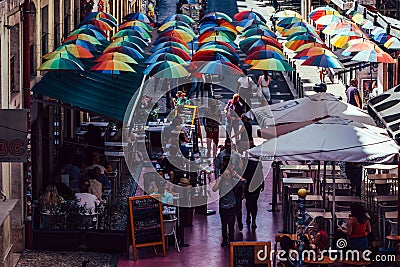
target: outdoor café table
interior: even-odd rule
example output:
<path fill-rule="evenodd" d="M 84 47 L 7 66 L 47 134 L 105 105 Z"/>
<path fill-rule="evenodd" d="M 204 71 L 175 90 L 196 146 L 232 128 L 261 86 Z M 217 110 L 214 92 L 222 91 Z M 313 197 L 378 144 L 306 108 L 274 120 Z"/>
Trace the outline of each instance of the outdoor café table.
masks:
<path fill-rule="evenodd" d="M 291 202 L 289 208 L 289 229 L 294 230 L 294 222 L 293 213 L 294 215 L 293 208 L 294 204 L 299 198 L 297 194 L 294 194 L 290 195 L 290 200 Z M 309 202 L 313 202 L 315 203 L 320 202 L 320 204 L 323 200 L 323 197 L 320 195 L 307 195 L 306 197 L 306 201 Z"/>
<path fill-rule="evenodd" d="M 366 202 L 359 197 L 357 196 L 335 196 L 335 201 L 336 203 L 341 202 L 347 202 L 351 203 L 355 202 L 359 203 L 363 203 Z M 329 202 L 333 202 L 333 196 L 328 196 L 328 198 Z"/>
<path fill-rule="evenodd" d="M 284 232 L 288 231 L 288 222 L 289 218 L 288 214 L 289 210 L 288 211 L 289 204 L 289 200 L 287 187 L 290 185 L 302 185 L 306 186 L 314 184 L 312 178 L 308 177 L 301 177 L 299 178 L 284 178 L 282 179 L 284 191 L 283 189 L 283 211 L 284 225 L 284 229 L 283 227 Z"/>
<path fill-rule="evenodd" d="M 383 236 L 385 236 L 386 230 L 386 220 L 397 220 L 398 218 L 398 211 L 389 211 L 384 213 L 383 228 L 383 234 L 384 232 Z M 386 246 L 386 238 L 384 241 L 384 246 Z"/>
<path fill-rule="evenodd" d="M 310 259 L 310 260 L 306 257 L 304 260 L 304 264 L 309 265 L 323 266 L 324 265 L 330 265 L 336 262 L 328 256 L 323 256 L 323 257 L 321 260 L 319 255 L 317 255 L 317 259 Z"/>

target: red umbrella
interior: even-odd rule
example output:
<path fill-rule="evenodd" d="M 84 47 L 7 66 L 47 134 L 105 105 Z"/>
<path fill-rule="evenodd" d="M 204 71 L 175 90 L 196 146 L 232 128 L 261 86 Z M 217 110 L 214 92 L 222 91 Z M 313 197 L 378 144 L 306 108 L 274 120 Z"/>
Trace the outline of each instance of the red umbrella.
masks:
<path fill-rule="evenodd" d="M 161 43 L 168 42 L 175 42 L 180 43 L 184 45 L 188 48 L 190 47 L 187 44 L 187 43 L 180 39 L 176 37 L 170 36 L 167 37 L 161 37 L 156 39 L 153 43 L 153 45 L 157 45 Z"/>
<path fill-rule="evenodd" d="M 191 58 L 185 51 L 179 48 L 175 47 L 166 47 L 156 51 L 154 54 L 156 54 L 169 53 L 174 54 L 180 57 L 186 61 L 190 60 Z"/>
<path fill-rule="evenodd" d="M 265 44 L 264 45 L 256 46 L 253 47 L 246 52 L 247 55 L 249 55 L 255 52 L 265 50 L 271 50 L 281 54 L 283 54 L 282 50 L 274 46 Z"/>
<path fill-rule="evenodd" d="M 266 44 L 274 46 L 280 49 L 282 49 L 282 44 L 277 40 L 271 37 L 267 36 L 252 36 L 240 41 L 239 45 L 242 50 L 246 52 L 246 51 L 255 46 Z"/>

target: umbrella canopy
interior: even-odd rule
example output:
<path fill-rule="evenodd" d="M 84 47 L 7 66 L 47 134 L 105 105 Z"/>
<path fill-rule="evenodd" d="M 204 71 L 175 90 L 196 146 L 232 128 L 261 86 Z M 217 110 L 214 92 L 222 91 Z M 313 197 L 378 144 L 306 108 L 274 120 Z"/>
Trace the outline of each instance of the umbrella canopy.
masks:
<path fill-rule="evenodd" d="M 143 53 L 144 51 L 141 46 L 135 43 L 127 41 L 115 41 L 108 45 L 106 49 L 115 47 L 120 46 L 130 47 L 135 49 Z"/>
<path fill-rule="evenodd" d="M 242 29 L 242 34 L 247 31 L 251 29 L 258 29 L 267 30 L 271 30 L 268 26 L 260 24 L 251 24 L 253 25 L 249 25 L 248 27 Z"/>
<path fill-rule="evenodd" d="M 258 62 L 249 69 L 258 70 L 262 70 L 281 71 L 293 71 L 294 69 L 285 61 L 273 58 L 269 58 L 271 59 L 267 59 L 256 61 Z"/>
<path fill-rule="evenodd" d="M 112 47 L 106 48 L 103 52 L 103 53 L 118 52 L 125 54 L 136 60 L 139 60 L 144 59 L 142 53 L 135 49 L 130 47 L 122 46 L 115 46 L 117 47 Z"/>
<path fill-rule="evenodd" d="M 108 74 L 120 74 L 120 72 L 136 72 L 134 69 L 127 64 L 123 62 L 113 59 L 110 60 L 102 61 L 94 65 L 90 70 L 93 71 L 97 71 Z"/>
<path fill-rule="evenodd" d="M 131 13 L 122 18 L 125 20 L 131 21 L 133 20 L 137 20 L 141 21 L 145 23 L 153 23 L 153 22 L 152 18 L 143 13 L 139 12 L 135 12 L 137 13 Z"/>
<path fill-rule="evenodd" d="M 185 45 L 180 43 L 174 42 L 163 42 L 165 43 L 160 43 L 152 48 L 150 51 L 150 52 L 154 52 L 160 49 L 167 47 L 176 47 L 181 49 L 187 53 L 190 53 L 190 51 L 186 44 Z"/>
<path fill-rule="evenodd" d="M 304 33 L 311 33 L 315 35 L 315 36 L 319 36 L 315 29 L 311 26 L 310 25 L 308 26 L 298 26 L 291 28 L 288 29 L 281 32 L 282 35 L 287 37 L 293 35 L 300 35 Z"/>
<path fill-rule="evenodd" d="M 213 41 L 211 42 L 200 43 L 199 45 L 199 48 L 204 48 L 202 47 L 213 45 L 219 45 L 228 47 L 230 50 L 234 51 L 239 48 L 238 47 L 235 43 L 218 41 Z"/>
<path fill-rule="evenodd" d="M 271 50 L 261 50 L 253 53 L 246 57 L 247 58 L 243 61 L 246 63 L 252 65 L 256 64 L 259 60 L 261 60 L 273 58 L 284 61 L 287 59 L 281 54 Z"/>
<path fill-rule="evenodd" d="M 314 43 L 306 43 L 302 45 L 295 50 L 295 52 L 299 52 L 305 49 L 307 49 L 313 47 L 318 47 L 322 48 L 329 49 L 325 44 L 326 43 L 321 44 L 323 43 L 312 42 Z"/>
<path fill-rule="evenodd" d="M 235 41 L 236 37 L 236 34 L 230 31 L 222 31 L 216 30 L 218 31 L 206 31 L 201 34 L 198 38 L 199 43 L 200 42 L 203 42 L 204 39 L 211 37 L 222 36 L 227 38 L 231 40 L 231 41 Z"/>
<path fill-rule="evenodd" d="M 237 30 L 242 31 L 243 31 L 250 26 L 255 25 L 264 26 L 268 27 L 267 26 L 264 22 L 254 19 L 246 19 L 248 20 L 243 20 L 237 23 L 236 28 Z"/>
<path fill-rule="evenodd" d="M 374 36 L 380 33 L 386 33 L 386 30 L 384 28 L 377 26 L 371 31 L 372 36 L 373 35 Z"/>
<path fill-rule="evenodd" d="M 242 50 L 246 52 L 247 51 L 254 45 L 255 46 L 266 44 L 274 46 L 280 49 L 282 49 L 282 44 L 278 41 L 275 39 L 270 37 L 264 36 L 252 36 L 240 41 L 239 46 Z"/>
<path fill-rule="evenodd" d="M 227 61 L 237 64 L 239 62 L 239 58 L 236 54 L 232 54 L 229 52 L 224 51 L 226 50 L 202 50 L 195 53 L 192 58 L 192 61 L 211 61 L 221 59 L 221 58 Z"/>
<path fill-rule="evenodd" d="M 395 38 L 397 37 L 393 37 L 391 38 L 384 43 L 384 47 L 389 48 L 387 49 L 400 50 L 400 43 L 399 39 Z"/>
<path fill-rule="evenodd" d="M 154 54 L 160 54 L 167 53 L 171 53 L 179 56 L 186 61 L 190 60 L 191 58 L 185 51 L 179 48 L 175 47 L 166 47 L 156 51 Z"/>
<path fill-rule="evenodd" d="M 69 33 L 68 37 L 79 34 L 86 34 L 94 37 L 100 40 L 106 40 L 106 34 L 103 32 L 98 31 L 94 29 L 86 28 L 79 28 Z"/>
<path fill-rule="evenodd" d="M 367 20 L 363 17 L 363 15 L 359 13 L 354 14 L 351 18 L 352 20 L 352 21 L 356 23 L 361 25 L 362 24 Z"/>
<path fill-rule="evenodd" d="M 393 140 L 387 136 L 380 134 L 381 129 L 372 126 L 368 126 L 337 117 L 322 119 L 322 120 L 265 142 L 261 145 L 248 150 L 249 154 L 260 158 L 264 160 L 273 160 L 286 161 L 297 160 L 301 161 L 308 160 L 340 161 L 353 162 L 375 162 L 377 163 L 389 161 L 399 152 L 399 148 Z"/>
<path fill-rule="evenodd" d="M 81 27 L 82 25 L 89 24 L 93 25 L 99 28 L 104 31 L 111 31 L 113 26 L 108 23 L 105 21 L 101 19 L 94 19 L 86 21 L 85 21 L 79 26 Z"/>
<path fill-rule="evenodd" d="M 319 47 L 311 47 L 301 51 L 293 57 L 295 58 L 293 59 L 307 59 L 311 57 L 325 54 L 331 57 L 337 57 L 334 53 L 327 49 Z"/>
<path fill-rule="evenodd" d="M 280 11 L 274 14 L 273 16 L 279 19 L 281 18 L 281 19 L 289 17 L 294 17 L 303 18 L 298 12 L 291 10 L 284 10 Z"/>
<path fill-rule="evenodd" d="M 232 40 L 224 36 L 220 35 L 216 35 L 214 36 L 210 36 L 201 40 L 199 43 L 200 44 L 211 42 L 225 42 L 231 44 L 231 45 L 234 44 Z"/>
<path fill-rule="evenodd" d="M 151 32 L 153 29 L 150 25 L 145 23 L 145 22 L 138 20 L 134 20 L 130 21 L 127 21 L 119 25 L 119 28 L 120 30 L 125 28 L 128 27 L 138 27 L 142 28 L 148 32 Z"/>
<path fill-rule="evenodd" d="M 112 38 L 112 39 L 116 39 L 125 36 L 135 36 L 145 40 L 149 40 L 151 37 L 151 36 L 147 34 L 147 35 L 142 32 L 144 31 L 139 31 L 128 28 L 121 30 L 114 34 Z"/>
<path fill-rule="evenodd" d="M 189 28 L 182 26 L 172 26 L 170 27 L 169 27 L 163 30 L 160 30 L 158 31 L 159 35 L 160 35 L 165 32 L 167 32 L 173 30 L 181 30 L 190 34 L 191 35 L 195 36 L 196 35 L 192 29 L 190 28 Z"/>
<path fill-rule="evenodd" d="M 292 40 L 285 43 L 285 46 L 289 49 L 294 51 L 296 50 L 303 45 L 309 43 L 315 43 L 315 42 L 323 44 L 323 41 L 315 37 L 311 37 L 311 36 L 303 40 Z"/>
<path fill-rule="evenodd" d="M 141 38 L 136 36 L 124 36 L 116 38 L 112 41 L 117 42 L 126 41 L 137 44 L 138 45 L 143 49 L 149 45 L 148 43 Z"/>
<path fill-rule="evenodd" d="M 206 20 L 204 19 L 209 19 L 216 20 L 221 19 L 225 20 L 229 22 L 232 22 L 232 19 L 226 14 L 222 12 L 211 12 L 207 14 L 203 16 L 203 17 L 200 21 L 200 22 Z"/>
<path fill-rule="evenodd" d="M 288 17 L 286 18 L 285 18 L 281 20 L 277 23 L 277 26 L 285 28 L 290 27 L 290 25 L 294 24 L 294 23 L 303 21 L 303 18 L 293 17 Z"/>
<path fill-rule="evenodd" d="M 99 51 L 95 45 L 87 41 L 82 40 L 78 39 L 73 39 L 75 40 L 71 40 L 64 42 L 63 41 L 63 45 L 73 44 L 84 48 L 91 52 L 99 52 Z"/>
<path fill-rule="evenodd" d="M 154 77 L 159 78 L 176 78 L 187 77 L 189 73 L 188 72 L 183 66 L 177 63 L 172 61 L 164 60 L 165 61 L 156 62 L 147 67 L 143 72 L 145 75 Z"/>
<path fill-rule="evenodd" d="M 80 64 L 73 60 L 66 58 L 59 56 L 61 57 L 56 57 L 49 60 L 43 63 L 38 69 L 40 71 L 76 71 L 81 70 L 79 71 L 84 71 L 84 69 Z"/>
<path fill-rule="evenodd" d="M 382 63 L 389 63 L 394 64 L 395 60 L 387 53 L 380 49 L 372 49 L 370 50 L 366 50 L 358 52 L 352 59 L 352 60 L 357 61 L 367 62 Z"/>
<path fill-rule="evenodd" d="M 175 14 L 166 18 L 162 23 L 163 24 L 170 21 L 182 21 L 188 24 L 190 24 L 194 23 L 194 20 L 188 16 L 183 14 Z"/>
<path fill-rule="evenodd" d="M 99 11 L 97 12 L 92 12 L 87 15 L 84 20 L 89 20 L 101 18 L 107 19 L 113 21 L 115 23 L 117 23 L 117 21 L 114 16 L 113 16 L 110 14 L 103 11 Z"/>
<path fill-rule="evenodd" d="M 161 32 L 168 28 L 173 27 L 185 27 L 192 30 L 194 29 L 188 24 L 182 21 L 169 21 L 162 25 L 158 28 L 158 31 L 162 31 Z"/>
<path fill-rule="evenodd" d="M 169 61 L 175 62 L 179 64 L 186 65 L 187 63 L 186 61 L 177 55 L 169 53 L 166 53 L 162 54 L 154 54 L 149 57 L 145 62 L 147 64 L 151 64 L 157 62 L 166 60 Z"/>
<path fill-rule="evenodd" d="M 376 45 L 375 43 L 369 40 L 362 38 L 358 38 L 360 39 L 356 39 L 350 40 L 342 47 L 346 50 L 344 50 L 346 53 L 351 52 L 357 52 L 365 50 L 373 49 Z"/>
<path fill-rule="evenodd" d="M 171 29 L 173 30 L 166 31 L 160 34 L 159 37 L 175 37 L 180 39 L 184 41 L 184 42 L 188 42 L 192 41 L 195 36 L 196 35 L 192 32 L 188 32 L 181 29 Z"/>
<path fill-rule="evenodd" d="M 255 35 L 268 36 L 273 38 L 277 38 L 275 33 L 268 29 L 258 28 L 252 28 L 245 31 L 241 34 L 241 37 L 250 37 Z"/>
<path fill-rule="evenodd" d="M 350 36 L 352 35 L 335 35 L 330 41 L 332 45 L 339 48 L 343 48 L 350 40 L 362 38 L 360 36 L 356 35 Z"/>
<path fill-rule="evenodd" d="M 342 22 L 334 23 L 333 23 L 329 25 L 322 31 L 324 34 L 331 35 L 337 34 L 339 32 L 345 29 L 348 30 L 350 30 L 355 27 L 349 21 L 343 20 Z"/>
<path fill-rule="evenodd" d="M 204 45 L 197 49 L 197 53 L 198 51 L 207 50 L 214 50 L 218 51 L 219 50 L 223 50 L 232 54 L 236 54 L 236 50 L 233 48 L 229 46 L 226 46 L 218 44 L 208 44 L 207 42 L 207 45 Z"/>
<path fill-rule="evenodd" d="M 47 54 L 43 56 L 42 57 L 42 58 L 47 60 L 57 58 L 64 58 L 69 59 L 74 61 L 80 65 L 82 65 L 82 62 L 76 57 L 72 54 L 67 51 L 54 51 L 52 52 Z"/>
<path fill-rule="evenodd" d="M 85 25 L 81 25 L 78 29 L 89 29 L 94 30 L 101 33 L 105 38 L 108 35 L 105 32 L 105 31 L 98 27 L 94 25 L 90 24 L 83 24 Z"/>
<path fill-rule="evenodd" d="M 361 28 L 368 30 L 371 30 L 375 28 L 375 27 L 372 21 L 368 20 L 367 19 L 364 23 L 364 24 L 361 25 Z"/>
<path fill-rule="evenodd" d="M 125 27 L 120 29 L 121 31 L 124 30 L 132 30 L 136 31 L 141 35 L 139 36 L 136 34 L 135 36 L 142 37 L 144 39 L 151 39 L 151 34 L 143 28 L 139 26 L 125 26 Z"/>
<path fill-rule="evenodd" d="M 66 51 L 78 58 L 93 58 L 94 56 L 86 49 L 80 46 L 73 44 L 65 44 L 67 45 L 62 45 L 57 48 L 53 53 L 57 51 Z M 46 55 L 42 57 L 45 58 Z"/>
<path fill-rule="evenodd" d="M 237 33 L 236 27 L 231 23 L 225 20 L 221 19 L 217 20 L 215 20 L 202 22 L 199 26 L 200 30 L 201 33 L 207 29 L 217 27 L 222 27 L 227 28 Z"/>
<path fill-rule="evenodd" d="M 96 60 L 95 58 L 94 62 L 100 62 L 104 61 L 115 60 L 130 64 L 138 64 L 138 62 L 136 61 L 131 57 L 125 54 L 118 52 L 111 52 L 100 55 Z"/>
<path fill-rule="evenodd" d="M 246 19 L 258 19 L 266 23 L 266 21 L 264 17 L 259 13 L 252 10 L 244 10 L 234 15 L 234 20 L 239 21 Z"/>
<path fill-rule="evenodd" d="M 284 56 L 283 51 L 278 48 L 274 46 L 270 45 L 263 44 L 258 46 L 253 46 L 247 51 L 246 52 L 247 55 L 249 55 L 253 53 L 258 51 L 269 50 L 274 51 Z"/>
<path fill-rule="evenodd" d="M 77 35 L 72 35 L 66 38 L 65 38 L 63 42 L 67 42 L 71 40 L 75 40 L 77 39 L 89 42 L 92 44 L 97 45 L 101 45 L 101 43 L 94 37 L 90 35 L 86 34 L 75 34 Z"/>
<path fill-rule="evenodd" d="M 315 121 L 329 116 L 334 118 L 335 116 L 351 120 L 357 122 L 375 126 L 375 122 L 367 112 L 352 105 L 339 100 L 336 96 L 328 93 L 316 93 L 318 94 L 311 95 L 301 98 L 283 102 L 264 107 L 256 108 L 253 111 L 261 128 L 265 128 L 274 126 L 307 121 Z"/>
<path fill-rule="evenodd" d="M 310 39 L 312 40 L 316 38 L 319 39 L 321 38 L 315 33 L 311 32 L 298 32 L 300 33 L 295 33 L 288 36 L 286 38 L 287 41 L 299 40 L 303 40 Z"/>
<path fill-rule="evenodd" d="M 326 26 L 331 24 L 334 23 L 343 21 L 344 18 L 339 14 L 337 15 L 325 15 L 316 20 L 315 22 L 317 26 L 317 28 L 321 30 L 325 28 Z"/>
<path fill-rule="evenodd" d="M 375 41 L 381 44 L 383 44 L 388 41 L 391 37 L 391 36 L 386 33 L 379 33 L 375 35 L 374 34 L 373 38 Z"/>
<path fill-rule="evenodd" d="M 206 74 L 223 75 L 236 75 L 243 74 L 242 70 L 238 67 L 230 62 L 226 61 L 220 59 L 220 60 L 211 61 L 206 63 L 200 67 L 197 71 L 198 72 Z"/>
<path fill-rule="evenodd" d="M 322 54 L 324 55 L 319 55 L 310 57 L 304 61 L 301 65 L 306 66 L 314 66 L 328 68 L 335 68 L 340 69 L 344 68 L 342 64 L 337 58 L 329 56 L 326 54 Z"/>
<path fill-rule="evenodd" d="M 319 7 L 311 11 L 309 15 L 310 18 L 315 21 L 319 19 L 320 17 L 328 15 L 340 15 L 340 13 L 333 8 L 329 6 L 322 6 L 324 7 Z"/>

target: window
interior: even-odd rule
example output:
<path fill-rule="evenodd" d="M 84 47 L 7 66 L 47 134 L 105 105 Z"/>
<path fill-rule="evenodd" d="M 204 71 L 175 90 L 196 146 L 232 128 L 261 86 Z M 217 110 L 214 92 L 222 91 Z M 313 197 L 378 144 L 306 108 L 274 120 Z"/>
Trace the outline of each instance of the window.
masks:
<path fill-rule="evenodd" d="M 15 57 L 13 54 L 10 58 L 9 70 L 9 74 L 10 92 L 13 93 L 17 92 L 17 90 L 15 84 Z"/>
<path fill-rule="evenodd" d="M 41 39 L 42 51 L 41 52 L 42 56 L 48 53 L 48 6 L 46 6 L 42 8 L 42 24 L 41 35 Z"/>

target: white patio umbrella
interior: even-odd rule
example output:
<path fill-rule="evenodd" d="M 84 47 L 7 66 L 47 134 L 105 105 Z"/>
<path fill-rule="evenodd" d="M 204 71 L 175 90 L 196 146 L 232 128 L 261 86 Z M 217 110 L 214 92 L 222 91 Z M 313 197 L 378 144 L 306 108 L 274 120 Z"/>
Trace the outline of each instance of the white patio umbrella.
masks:
<path fill-rule="evenodd" d="M 380 133 L 381 129 L 341 118 L 337 117 L 330 117 L 304 127 L 294 131 L 269 140 L 258 146 L 248 150 L 250 155 L 259 157 L 261 160 L 282 161 L 322 160 L 327 161 L 369 162 L 378 163 L 386 162 L 391 160 L 399 153 L 399 148 L 394 141 L 387 136 Z M 333 188 L 335 188 L 335 176 L 333 176 Z M 333 214 L 335 214 L 335 203 L 333 203 Z M 333 190 L 333 199 L 335 199 L 335 190 Z"/>
<path fill-rule="evenodd" d="M 368 113 L 354 106 L 341 101 L 333 95 L 328 93 L 316 93 L 316 94 L 297 99 L 271 105 L 254 109 L 254 113 L 261 128 L 265 128 L 278 125 L 290 123 L 299 123 L 309 121 L 311 122 L 323 118 L 330 116 L 337 116 L 354 121 L 371 125 L 375 125 L 374 121 L 368 114 Z"/>

